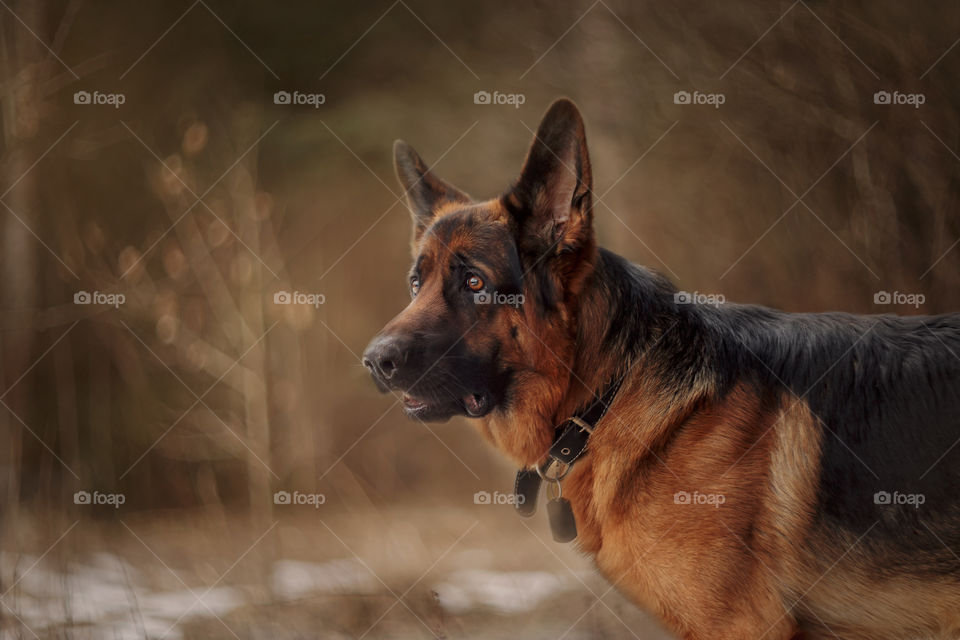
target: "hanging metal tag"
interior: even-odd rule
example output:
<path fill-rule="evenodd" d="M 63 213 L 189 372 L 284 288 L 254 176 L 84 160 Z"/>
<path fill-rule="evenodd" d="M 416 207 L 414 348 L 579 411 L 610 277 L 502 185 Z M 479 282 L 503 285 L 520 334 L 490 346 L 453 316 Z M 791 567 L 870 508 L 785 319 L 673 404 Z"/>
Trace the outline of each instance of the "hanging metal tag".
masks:
<path fill-rule="evenodd" d="M 518 513 L 524 517 L 530 517 L 536 512 L 538 495 L 542 481 L 541 477 L 536 469 L 525 469 L 517 472 L 514 491 L 515 499 L 515 507 Z"/>
<path fill-rule="evenodd" d="M 573 541 L 577 536 L 577 529 L 574 515 L 570 502 L 562 496 L 560 481 L 553 481 L 558 495 L 547 503 L 548 517 L 553 538 L 556 542 L 565 543 Z"/>

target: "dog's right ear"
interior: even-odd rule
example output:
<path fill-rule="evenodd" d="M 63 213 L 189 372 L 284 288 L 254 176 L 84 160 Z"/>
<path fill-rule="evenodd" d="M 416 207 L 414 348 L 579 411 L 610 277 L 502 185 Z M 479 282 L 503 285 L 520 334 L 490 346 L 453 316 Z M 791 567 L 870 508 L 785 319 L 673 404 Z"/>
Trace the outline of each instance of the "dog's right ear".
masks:
<path fill-rule="evenodd" d="M 556 256 L 565 256 L 593 245 L 592 214 L 592 176 L 583 119 L 575 104 L 568 99 L 559 99 L 552 104 L 544 115 L 532 142 L 519 178 L 504 200 L 517 223 L 522 246 L 539 253 L 545 251 Z"/>
<path fill-rule="evenodd" d="M 394 144 L 394 162 L 398 179 L 406 194 L 407 202 L 413 218 L 413 236 L 415 242 L 419 240 L 423 232 L 430 224 L 438 211 L 443 205 L 451 203 L 470 203 L 471 199 L 468 195 L 444 181 L 431 172 L 418 154 L 402 140 L 396 140 Z"/>

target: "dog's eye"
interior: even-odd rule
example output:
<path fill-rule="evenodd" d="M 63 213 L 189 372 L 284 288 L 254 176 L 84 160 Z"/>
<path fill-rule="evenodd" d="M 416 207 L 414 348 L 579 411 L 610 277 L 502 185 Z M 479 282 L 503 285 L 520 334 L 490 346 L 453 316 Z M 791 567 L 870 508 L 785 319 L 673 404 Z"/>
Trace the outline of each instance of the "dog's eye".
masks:
<path fill-rule="evenodd" d="M 484 283 L 482 279 L 476 275 L 472 275 L 467 278 L 466 285 L 470 290 L 475 292 L 480 290 L 484 288 Z"/>
<path fill-rule="evenodd" d="M 413 295 L 415 295 L 419 292 L 420 286 L 420 281 L 418 277 L 412 277 L 410 281 L 410 288 Z"/>

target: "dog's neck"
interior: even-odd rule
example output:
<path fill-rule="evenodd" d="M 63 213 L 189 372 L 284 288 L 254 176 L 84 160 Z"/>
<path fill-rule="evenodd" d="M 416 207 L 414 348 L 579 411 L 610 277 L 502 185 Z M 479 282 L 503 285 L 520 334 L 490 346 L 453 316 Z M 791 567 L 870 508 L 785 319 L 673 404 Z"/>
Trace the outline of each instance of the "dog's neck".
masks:
<path fill-rule="evenodd" d="M 481 422 L 481 432 L 498 448 L 523 466 L 530 466 L 540 461 L 550 447 L 554 434 L 554 428 L 586 405 L 609 384 L 624 377 L 636 361 L 675 321 L 674 289 L 668 281 L 652 271 L 639 267 L 608 251 L 601 249 L 596 251 L 582 277 L 578 291 L 562 312 L 568 321 L 543 323 L 544 334 L 531 337 L 531 361 L 539 363 L 535 379 L 525 384 L 523 392 L 511 399 L 511 410 L 501 414 L 493 414 Z M 566 351 L 546 346 L 566 343 Z"/>
<path fill-rule="evenodd" d="M 600 249 L 594 262 L 594 267 L 584 286 L 576 314 L 576 333 L 570 387 L 562 404 L 558 409 L 560 414 L 567 414 L 588 403 L 608 385 L 628 374 L 632 366 L 676 321 L 673 300 L 674 287 L 670 282 L 655 272 L 633 264 L 611 252 Z"/>

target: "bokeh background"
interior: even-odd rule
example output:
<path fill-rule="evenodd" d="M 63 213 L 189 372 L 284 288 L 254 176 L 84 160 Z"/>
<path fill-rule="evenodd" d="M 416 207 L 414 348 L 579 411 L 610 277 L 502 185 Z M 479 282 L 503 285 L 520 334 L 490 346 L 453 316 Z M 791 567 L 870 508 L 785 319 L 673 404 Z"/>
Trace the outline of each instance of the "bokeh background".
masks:
<path fill-rule="evenodd" d="M 407 301 L 409 218 L 391 168 L 391 141 L 402 136 L 443 176 L 478 198 L 499 194 L 515 176 L 541 113 L 559 95 L 576 100 L 586 120 L 596 183 L 596 227 L 602 245 L 665 273 L 682 289 L 797 311 L 937 313 L 960 308 L 960 221 L 958 217 L 960 10 L 956 3 L 850 2 L 438 2 L 99 2 L 7 0 L 0 9 L 0 265 L 0 636 L 15 638 L 497 638 L 667 638 L 657 625 L 608 588 L 572 547 L 553 544 L 542 516 L 522 522 L 508 505 L 476 504 L 475 493 L 510 491 L 513 471 L 462 419 L 436 426 L 406 421 L 394 397 L 378 395 L 358 360 L 367 342 Z M 322 95 L 323 104 L 276 104 L 276 92 Z M 679 91 L 723 97 L 721 105 L 675 103 Z M 521 105 L 475 103 L 477 91 L 516 96 Z M 318 305 L 277 303 L 278 291 L 317 296 Z M 117 297 L 120 305 L 75 303 L 78 292 Z M 879 90 L 901 98 L 907 104 L 876 104 Z M 123 104 L 84 104 L 79 91 Z"/>

